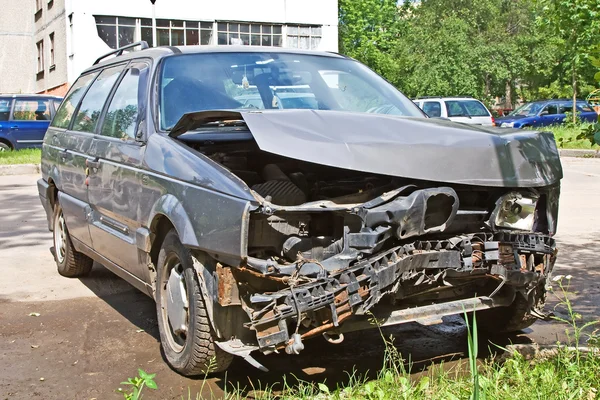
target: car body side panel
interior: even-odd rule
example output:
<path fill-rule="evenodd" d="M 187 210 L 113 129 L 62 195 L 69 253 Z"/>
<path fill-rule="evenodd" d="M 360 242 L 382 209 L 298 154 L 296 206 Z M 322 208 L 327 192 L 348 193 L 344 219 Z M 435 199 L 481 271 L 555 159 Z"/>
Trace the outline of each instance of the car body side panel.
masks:
<path fill-rule="evenodd" d="M 245 256 L 246 249 L 245 242 L 244 222 L 247 218 L 248 203 L 257 204 L 248 187 L 230 172 L 201 154 L 165 135 L 152 134 L 146 145 L 142 179 L 144 183 L 138 208 L 139 218 L 147 223 L 145 227 L 150 228 L 153 220 L 158 215 L 164 215 L 170 220 L 177 230 L 183 243 L 190 247 L 204 250 L 213 255 L 218 254 L 236 258 Z"/>

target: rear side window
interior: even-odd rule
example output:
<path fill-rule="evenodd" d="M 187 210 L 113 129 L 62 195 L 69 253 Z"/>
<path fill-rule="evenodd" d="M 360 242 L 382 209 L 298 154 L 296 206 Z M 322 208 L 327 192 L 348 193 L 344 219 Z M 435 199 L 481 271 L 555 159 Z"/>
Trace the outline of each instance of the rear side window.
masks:
<path fill-rule="evenodd" d="M 75 82 L 56 113 L 55 117 L 50 126 L 61 128 L 68 128 L 69 125 L 74 112 L 86 89 L 97 74 L 88 74 L 80 77 Z"/>
<path fill-rule="evenodd" d="M 83 99 L 75 117 L 73 125 L 71 129 L 75 131 L 89 132 L 92 133 L 94 132 L 103 107 L 110 92 L 124 66 L 118 66 L 116 67 L 108 68 L 101 72 L 97 79 L 95 80 Z"/>
<path fill-rule="evenodd" d="M 423 105 L 423 110 L 428 116 L 433 117 L 441 117 L 441 104 L 438 102 L 424 102 Z"/>
<path fill-rule="evenodd" d="M 469 116 L 474 117 L 485 117 L 490 116 L 488 111 L 482 103 L 476 100 L 465 100 L 460 102 L 465 109 Z"/>
<path fill-rule="evenodd" d="M 577 103 L 577 106 L 581 111 L 586 112 L 593 112 L 594 110 L 586 103 Z"/>
<path fill-rule="evenodd" d="M 103 123 L 101 133 L 102 135 L 122 139 L 135 138 L 138 116 L 138 101 L 140 97 L 140 81 L 145 82 L 145 79 L 140 78 L 147 76 L 147 64 L 138 64 L 128 70 L 119 85 L 112 99 Z"/>
<path fill-rule="evenodd" d="M 446 101 L 446 103 L 447 113 L 448 117 L 454 117 L 467 116 L 466 112 L 459 101 Z"/>
<path fill-rule="evenodd" d="M 12 100 L 13 99 L 0 99 L 0 121 L 7 121 L 9 118 L 10 111 Z"/>
<path fill-rule="evenodd" d="M 13 114 L 13 120 L 18 120 L 25 121 L 23 120 L 36 121 L 48 121 L 51 119 L 50 104 L 50 99 L 16 99 Z"/>

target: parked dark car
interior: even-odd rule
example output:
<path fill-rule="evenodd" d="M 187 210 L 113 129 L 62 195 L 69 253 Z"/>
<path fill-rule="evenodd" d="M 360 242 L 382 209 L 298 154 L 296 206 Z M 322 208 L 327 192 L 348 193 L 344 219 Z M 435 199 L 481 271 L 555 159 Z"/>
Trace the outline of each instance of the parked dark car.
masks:
<path fill-rule="evenodd" d="M 507 116 L 495 119 L 496 126 L 514 128 L 539 127 L 561 124 L 565 121 L 566 116 L 565 112 L 572 112 L 572 100 L 547 100 L 543 101 L 538 101 L 524 104 L 513 111 Z M 598 115 L 586 101 L 581 100 L 577 100 L 576 105 L 580 120 L 586 122 L 595 123 L 598 119 Z"/>
<path fill-rule="evenodd" d="M 478 327 L 495 333 L 522 330 L 544 314 L 545 286 L 555 262 L 555 235 L 562 168 L 552 133 L 494 129 L 428 118 L 407 98 L 361 63 L 337 54 L 259 47 L 171 47 L 147 49 L 144 41 L 141 50 L 98 61 L 78 78 L 59 109 L 44 140 L 39 194 L 54 238 L 54 253 L 59 273 L 70 278 L 89 274 L 94 259 L 156 300 L 159 331 L 166 361 L 183 375 L 204 373 L 211 364 L 215 371 L 225 371 L 235 354 L 262 368 L 250 352 L 298 354 L 309 338 L 322 336 L 331 343 L 340 343 L 347 332 L 372 328 L 370 312 L 384 325 L 438 319 L 443 316 L 478 310 Z M 276 87 L 314 95 L 313 109 L 278 109 L 273 93 Z M 262 99 L 247 108 L 238 99 L 247 91 L 257 91 Z"/>
<path fill-rule="evenodd" d="M 34 147 L 41 147 L 43 139 L 51 119 L 63 98 L 53 96 L 41 95 L 0 95 L 0 151 L 15 150 Z"/>

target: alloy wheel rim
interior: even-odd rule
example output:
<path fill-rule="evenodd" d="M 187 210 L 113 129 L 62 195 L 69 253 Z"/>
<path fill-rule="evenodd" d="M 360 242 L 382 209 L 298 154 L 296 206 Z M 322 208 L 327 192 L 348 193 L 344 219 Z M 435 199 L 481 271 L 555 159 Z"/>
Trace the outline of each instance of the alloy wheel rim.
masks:
<path fill-rule="evenodd" d="M 64 216 L 61 211 L 58 217 L 57 221 L 57 225 L 55 229 L 54 240 L 54 244 L 57 260 L 59 263 L 63 263 L 65 259 L 66 255 L 66 227 L 65 223 Z"/>
<path fill-rule="evenodd" d="M 189 330 L 189 304 L 184 269 L 179 259 L 174 253 L 167 257 L 162 278 L 161 303 L 161 316 L 166 332 L 167 340 L 171 348 L 178 353 L 182 352 L 185 346 Z"/>

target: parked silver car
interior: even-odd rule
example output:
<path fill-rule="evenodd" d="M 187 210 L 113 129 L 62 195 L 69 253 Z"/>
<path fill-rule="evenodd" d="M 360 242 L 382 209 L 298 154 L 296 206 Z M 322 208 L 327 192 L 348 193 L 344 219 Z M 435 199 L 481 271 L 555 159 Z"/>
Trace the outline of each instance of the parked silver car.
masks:
<path fill-rule="evenodd" d="M 373 312 L 383 326 L 477 310 L 479 327 L 497 332 L 521 330 L 543 315 L 545 285 L 555 261 L 555 245 L 561 165 L 552 134 L 517 130 L 494 130 L 427 118 L 414 103 L 361 63 L 336 54 L 258 47 L 169 47 L 149 49 L 143 41 L 142 50 L 100 59 L 77 79 L 64 100 L 44 139 L 39 193 L 54 237 L 54 254 L 60 275 L 74 277 L 89 274 L 94 259 L 156 300 L 159 329 L 166 362 L 182 374 L 195 376 L 214 364 L 214 371 L 225 371 L 235 354 L 260 367 L 251 352 L 299 354 L 312 336 L 324 336 L 330 343 L 339 343 L 347 332 L 373 327 L 366 315 Z M 273 100 L 275 88 L 296 86 L 310 92 L 313 108 L 279 109 Z M 262 98 L 249 110 L 237 99 L 253 87 Z"/>

